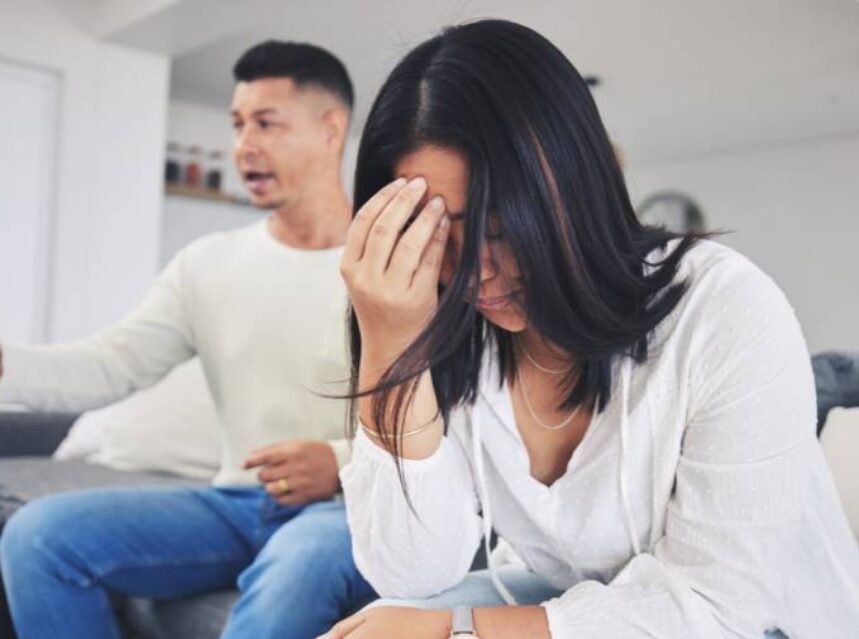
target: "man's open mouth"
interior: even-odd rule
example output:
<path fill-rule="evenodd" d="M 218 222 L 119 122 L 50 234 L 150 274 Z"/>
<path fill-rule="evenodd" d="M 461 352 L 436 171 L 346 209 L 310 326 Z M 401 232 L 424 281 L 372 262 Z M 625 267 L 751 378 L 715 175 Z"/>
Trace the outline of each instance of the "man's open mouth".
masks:
<path fill-rule="evenodd" d="M 248 190 L 254 193 L 259 193 L 269 184 L 274 181 L 274 175 L 271 173 L 259 171 L 245 171 L 243 174 L 243 181 Z"/>

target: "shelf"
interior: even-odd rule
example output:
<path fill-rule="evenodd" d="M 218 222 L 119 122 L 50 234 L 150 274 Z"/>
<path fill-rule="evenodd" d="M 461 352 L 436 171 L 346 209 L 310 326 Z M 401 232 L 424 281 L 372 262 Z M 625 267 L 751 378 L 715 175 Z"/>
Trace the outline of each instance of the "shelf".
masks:
<path fill-rule="evenodd" d="M 169 195 L 231 204 L 251 207 L 249 200 L 239 196 L 227 194 L 220 191 L 178 184 L 165 184 L 165 193 Z"/>

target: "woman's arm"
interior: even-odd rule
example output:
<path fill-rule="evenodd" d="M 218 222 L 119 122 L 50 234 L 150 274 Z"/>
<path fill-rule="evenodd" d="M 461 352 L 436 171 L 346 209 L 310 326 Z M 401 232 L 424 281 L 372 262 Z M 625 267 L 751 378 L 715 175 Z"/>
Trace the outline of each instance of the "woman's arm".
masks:
<path fill-rule="evenodd" d="M 396 459 L 375 432 L 389 427 L 373 419 L 370 397 L 358 400 L 361 419 L 369 434 L 359 428 L 351 461 L 341 472 L 356 565 L 381 596 L 400 598 L 428 597 L 458 583 L 467 573 L 482 535 L 477 501 L 466 453 L 454 439 L 444 437 L 430 374 L 428 370 L 421 375 L 412 403 L 406 408 L 401 428 L 406 432 L 422 429 L 419 434 L 403 438 L 400 461 L 410 506 L 400 482 Z M 441 202 L 433 201 L 424 208 L 405 232 L 401 232 L 427 189 L 422 179 L 411 183 L 395 182 L 384 188 L 362 207 L 350 228 L 341 269 L 349 289 L 361 333 L 360 389 L 375 388 L 382 374 L 419 335 L 436 310 L 439 273 L 448 231 Z"/>
<path fill-rule="evenodd" d="M 436 311 L 439 276 L 449 225 L 441 199 L 436 197 L 422 209 L 407 230 L 403 230 L 426 192 L 426 182 L 421 177 L 407 183 L 402 180 L 390 184 L 370 199 L 356 215 L 348 233 L 341 269 L 349 291 L 361 335 L 361 359 L 359 367 L 359 390 L 369 390 L 376 386 L 387 369 L 421 333 Z M 419 459 L 428 457 L 437 450 L 443 434 L 430 373 L 428 369 L 420 377 L 413 399 L 405 409 L 401 426 L 405 433 L 435 422 L 432 426 L 419 434 L 403 439 L 401 456 L 406 459 Z M 376 432 L 379 427 L 388 430 L 394 415 L 389 410 L 384 424 L 377 424 L 372 413 L 373 396 L 358 399 L 359 412 L 363 425 Z M 375 444 L 383 446 L 381 438 L 372 437 Z"/>
<path fill-rule="evenodd" d="M 319 639 L 400 639 L 405 636 L 411 639 L 448 639 L 451 633 L 452 615 L 450 610 L 426 610 L 402 607 L 377 607 L 357 614 L 339 623 Z M 480 608 L 473 611 L 475 633 L 481 639 L 551 639 L 545 611 L 539 606 Z"/>

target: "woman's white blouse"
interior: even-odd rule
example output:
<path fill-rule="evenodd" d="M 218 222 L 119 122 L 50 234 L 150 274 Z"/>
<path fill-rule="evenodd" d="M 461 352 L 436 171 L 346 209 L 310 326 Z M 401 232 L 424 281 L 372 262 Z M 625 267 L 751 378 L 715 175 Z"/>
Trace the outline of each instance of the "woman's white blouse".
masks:
<path fill-rule="evenodd" d="M 566 592 L 544 605 L 553 639 L 762 637 L 766 629 L 780 627 L 791 639 L 859 637 L 859 548 L 850 531 L 816 437 L 814 384 L 807 350 L 792 309 L 776 285 L 744 257 L 714 242 L 701 242 L 684 257 L 677 277 L 690 285 L 675 311 L 656 329 L 647 363 L 616 362 L 611 400 L 604 412 L 596 415 L 563 476 L 548 488 L 531 477 L 527 451 L 515 425 L 509 394 L 493 361 L 484 364 L 478 402 L 453 412 L 442 446 L 428 459 L 402 461 L 413 512 L 404 497 L 393 458 L 359 432 L 351 461 L 341 473 L 357 566 L 382 597 L 424 598 L 454 586 L 465 577 L 483 533 L 481 491 L 472 453 L 474 424 L 480 422 L 479 447 L 494 527 L 532 570 Z"/>

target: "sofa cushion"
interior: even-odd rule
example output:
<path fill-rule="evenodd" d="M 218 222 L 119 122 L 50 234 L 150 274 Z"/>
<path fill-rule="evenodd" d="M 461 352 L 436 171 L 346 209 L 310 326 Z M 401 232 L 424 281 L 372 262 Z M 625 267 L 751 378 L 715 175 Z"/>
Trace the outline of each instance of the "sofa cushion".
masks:
<path fill-rule="evenodd" d="M 220 637 L 230 612 L 239 595 L 238 590 L 217 592 L 169 601 L 155 601 L 143 599 L 129 599 L 126 604 L 125 614 L 127 625 L 136 636 L 147 639 L 216 639 Z"/>
<path fill-rule="evenodd" d="M 0 509 L 8 516 L 0 520 L 0 527 L 17 507 L 36 498 L 60 492 L 109 486 L 176 485 L 205 485 L 201 482 L 164 474 L 144 473 L 134 473 L 114 470 L 98 464 L 92 464 L 77 460 L 71 461 L 58 461 L 43 457 L 14 457 L 0 459 Z"/>
<path fill-rule="evenodd" d="M 168 473 L 194 478 L 210 480 L 216 475 L 220 462 L 219 419 L 199 359 L 195 357 L 173 369 L 169 374 L 152 386 L 113 404 L 82 414 L 53 456 L 57 459 L 87 459 L 118 470 Z"/>
<path fill-rule="evenodd" d="M 0 458 L 19 456 L 49 456 L 65 436 L 77 417 L 73 414 L 40 414 L 0 410 Z"/>

